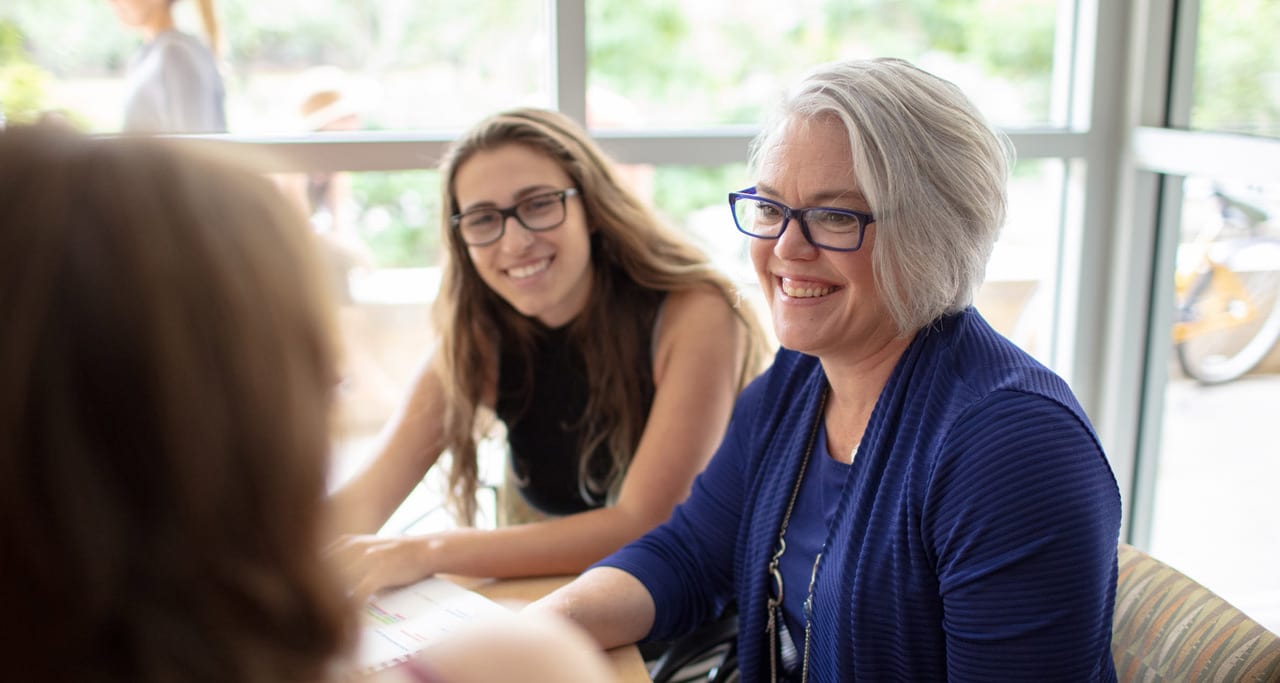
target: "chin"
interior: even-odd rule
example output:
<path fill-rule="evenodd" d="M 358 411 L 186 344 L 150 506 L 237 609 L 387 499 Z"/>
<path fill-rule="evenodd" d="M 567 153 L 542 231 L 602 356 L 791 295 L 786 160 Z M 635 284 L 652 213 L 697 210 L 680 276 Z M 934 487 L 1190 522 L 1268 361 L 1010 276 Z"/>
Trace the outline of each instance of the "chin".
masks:
<path fill-rule="evenodd" d="M 807 353 L 807 349 L 811 347 L 810 341 L 811 335 L 802 334 L 795 331 L 779 331 L 775 326 L 775 335 L 778 341 L 779 345 L 790 350 Z"/>

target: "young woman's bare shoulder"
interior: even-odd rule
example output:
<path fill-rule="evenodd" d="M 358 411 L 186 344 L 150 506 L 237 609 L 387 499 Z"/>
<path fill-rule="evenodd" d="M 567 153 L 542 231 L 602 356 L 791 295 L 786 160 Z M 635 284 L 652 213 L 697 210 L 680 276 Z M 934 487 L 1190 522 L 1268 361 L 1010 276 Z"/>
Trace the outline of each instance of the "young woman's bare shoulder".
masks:
<path fill-rule="evenodd" d="M 736 315 L 726 295 L 718 288 L 708 284 L 669 293 L 662 313 L 662 332 L 677 331 L 681 334 L 700 331 L 726 330 L 736 325 Z M 660 333 L 660 338 L 667 335 Z"/>
<path fill-rule="evenodd" d="M 655 377 L 662 377 L 672 361 L 678 356 L 705 362 L 727 349 L 736 351 L 746 332 L 741 320 L 722 291 L 710 284 L 670 293 L 666 300 L 656 332 L 655 351 Z"/>

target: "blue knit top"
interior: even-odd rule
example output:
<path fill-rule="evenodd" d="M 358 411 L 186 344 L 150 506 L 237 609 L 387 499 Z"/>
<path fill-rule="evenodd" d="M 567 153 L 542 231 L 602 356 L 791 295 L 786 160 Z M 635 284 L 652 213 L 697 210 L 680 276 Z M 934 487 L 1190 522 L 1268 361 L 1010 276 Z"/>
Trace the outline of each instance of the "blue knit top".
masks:
<path fill-rule="evenodd" d="M 972 307 L 921 330 L 899 360 L 874 409 L 826 535 L 826 549 L 817 571 L 811 633 L 810 680 L 1115 681 L 1110 649 L 1121 506 L 1118 487 L 1092 427 L 1064 381 L 993 330 Z M 771 367 L 742 393 L 722 445 L 686 500 L 666 523 L 599 563 L 629 572 L 648 588 L 657 610 L 649 639 L 669 639 L 693 629 L 735 599 L 739 610 L 739 661 L 744 682 L 769 679 L 769 644 L 767 634 L 768 564 L 817 411 L 827 381 L 817 358 L 782 349 Z"/>

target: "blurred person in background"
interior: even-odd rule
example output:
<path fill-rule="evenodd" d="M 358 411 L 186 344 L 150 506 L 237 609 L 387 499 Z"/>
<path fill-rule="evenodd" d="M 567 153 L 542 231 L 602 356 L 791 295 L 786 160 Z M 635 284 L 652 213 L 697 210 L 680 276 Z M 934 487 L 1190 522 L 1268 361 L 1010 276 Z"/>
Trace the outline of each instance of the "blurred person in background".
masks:
<path fill-rule="evenodd" d="M 735 395 L 757 372 L 764 352 L 760 326 L 731 283 L 710 265 L 705 255 L 668 227 L 619 179 L 611 162 L 578 124 L 559 112 L 518 108 L 491 116 L 472 127 L 448 150 L 441 164 L 444 273 L 434 309 L 438 345 L 432 349 L 406 401 L 388 423 L 373 462 L 335 494 L 335 520 L 342 535 L 332 549 L 361 595 L 440 572 L 492 577 L 575 574 L 664 520 L 686 494 L 722 436 Z M 498 529 L 460 528 L 432 534 L 381 537 L 374 535 L 446 450 L 450 453 L 449 498 L 462 523 L 474 520 L 478 474 L 477 443 L 497 418 L 505 425 L 509 455 L 500 512 L 506 515 Z"/>
<path fill-rule="evenodd" d="M 225 92 L 216 57 L 220 38 L 219 26 L 212 0 L 195 0 L 205 32 L 207 43 L 176 28 L 173 13 L 174 0 L 108 0 L 120 21 L 143 38 L 143 44 L 128 66 L 122 131 L 130 133 L 226 133 Z"/>
<path fill-rule="evenodd" d="M 279 177 L 286 192 L 298 202 L 316 233 L 322 239 L 335 293 L 342 303 L 352 303 L 349 276 L 354 270 L 373 266 L 373 255 L 360 236 L 357 223 L 357 208 L 352 196 L 351 173 L 325 170 Z M 349 76 L 335 65 L 309 68 L 298 77 L 298 94 L 293 114 L 299 129 L 309 136 L 316 133 L 357 131 L 364 127 L 363 113 L 375 104 L 379 92 L 369 82 Z"/>
<path fill-rule="evenodd" d="M 0 602 L 23 622 L 0 639 L 0 656 L 23 680 L 149 683 L 320 683 L 337 679 L 354 644 L 356 607 L 321 551 L 330 409 L 335 377 L 329 308 L 310 235 L 300 214 L 260 175 L 220 158 L 177 149 L 164 139 L 88 139 L 56 126 L 14 126 L 0 133 L 0 317 L 0 525 Z M 512 613 L 448 638 L 377 680 L 489 683 L 517 680 L 590 682 L 611 680 L 600 652 L 563 620 L 530 620 Z"/>

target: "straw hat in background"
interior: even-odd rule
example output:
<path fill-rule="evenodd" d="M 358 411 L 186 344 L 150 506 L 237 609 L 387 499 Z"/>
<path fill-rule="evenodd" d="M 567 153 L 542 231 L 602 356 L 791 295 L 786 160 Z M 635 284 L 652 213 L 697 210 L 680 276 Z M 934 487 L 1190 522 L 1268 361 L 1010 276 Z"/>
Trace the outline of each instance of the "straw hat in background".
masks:
<path fill-rule="evenodd" d="M 296 111 L 304 131 L 354 130 L 362 127 L 362 117 L 375 108 L 381 96 L 381 91 L 377 84 L 362 77 L 352 76 L 337 66 L 318 66 L 306 70 L 299 76 Z"/>

